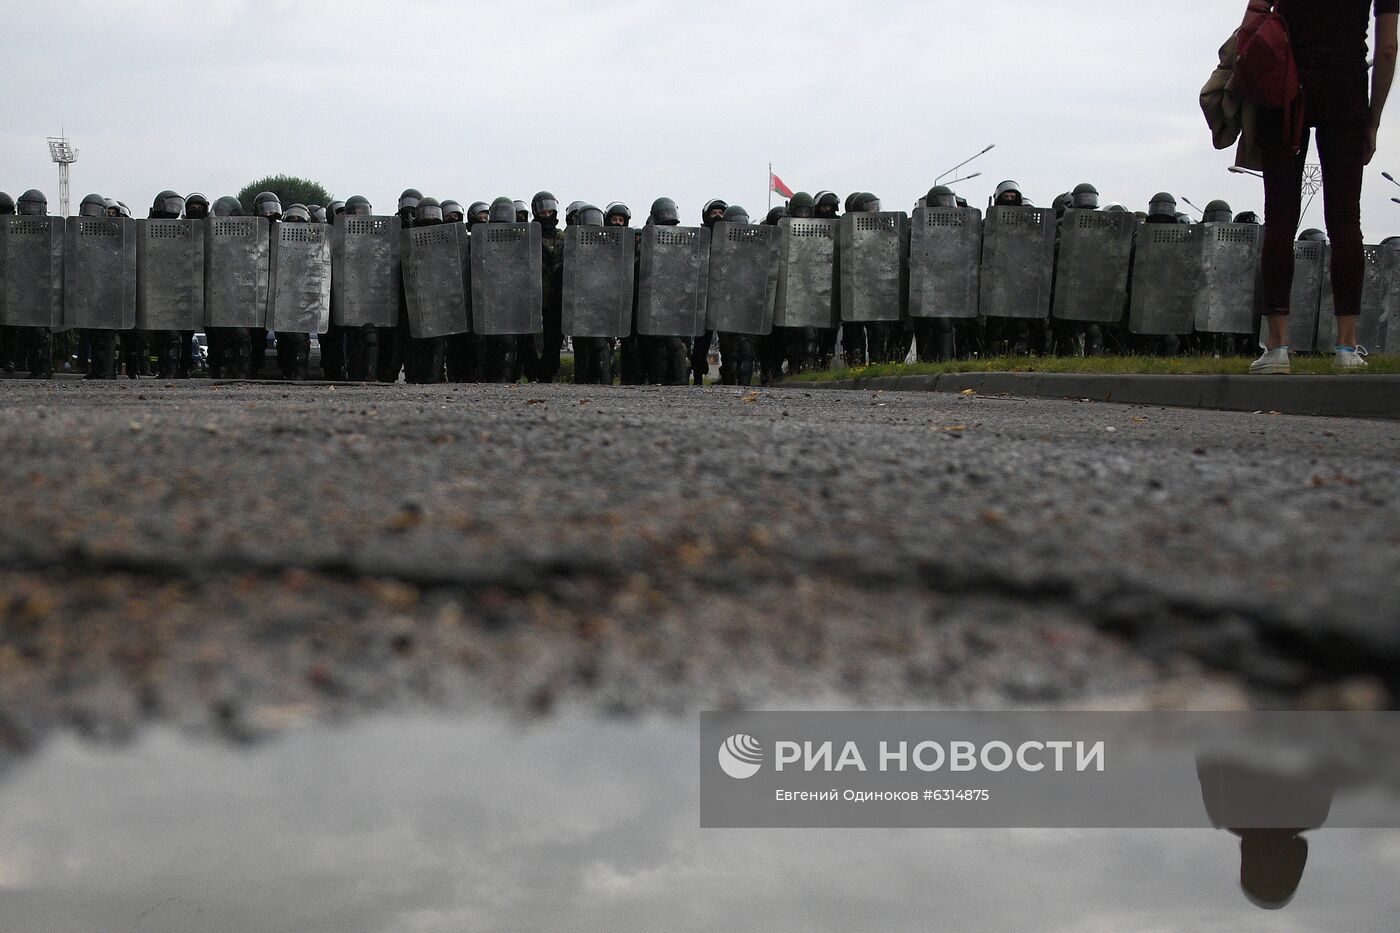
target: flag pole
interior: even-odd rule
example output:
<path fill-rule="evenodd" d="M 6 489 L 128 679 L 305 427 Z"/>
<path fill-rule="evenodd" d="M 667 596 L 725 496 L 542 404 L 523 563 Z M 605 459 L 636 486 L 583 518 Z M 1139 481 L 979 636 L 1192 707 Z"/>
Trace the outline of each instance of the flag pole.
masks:
<path fill-rule="evenodd" d="M 772 178 L 772 165 L 771 161 L 768 165 L 769 178 L 767 179 L 768 199 L 768 209 L 771 213 L 772 205 L 772 195 L 773 191 Z"/>

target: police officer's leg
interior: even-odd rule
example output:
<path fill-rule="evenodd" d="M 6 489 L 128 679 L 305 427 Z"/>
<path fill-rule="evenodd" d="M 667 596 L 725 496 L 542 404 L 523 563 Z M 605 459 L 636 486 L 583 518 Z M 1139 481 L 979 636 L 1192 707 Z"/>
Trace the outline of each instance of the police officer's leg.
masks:
<path fill-rule="evenodd" d="M 719 376 L 721 385 L 736 385 L 737 344 L 733 334 L 726 332 L 718 332 L 716 336 L 720 355 Z"/>
<path fill-rule="evenodd" d="M 673 336 L 665 340 L 665 384 L 671 386 L 684 386 L 690 384 L 692 372 L 692 349 L 685 337 Z"/>
<path fill-rule="evenodd" d="M 757 338 L 752 335 L 734 335 L 737 359 L 735 369 L 735 376 L 736 384 L 742 386 L 751 386 L 756 362 L 757 344 Z"/>
<path fill-rule="evenodd" d="M 614 367 L 615 347 L 613 339 L 605 339 L 600 343 L 599 356 L 596 365 L 597 385 L 612 385 L 614 378 Z"/>
<path fill-rule="evenodd" d="M 543 329 L 540 358 L 539 381 L 544 382 L 553 382 L 557 377 L 560 367 L 561 353 L 563 341 L 562 320 L 562 307 L 545 307 L 542 317 Z"/>
<path fill-rule="evenodd" d="M 889 362 L 889 328 L 885 322 L 869 322 L 864 324 L 866 343 L 866 357 L 871 364 Z"/>
<path fill-rule="evenodd" d="M 714 331 L 706 330 L 703 334 L 695 338 L 692 347 L 690 360 L 692 377 L 695 385 L 703 385 L 705 377 L 709 374 L 709 366 L 708 355 L 715 336 Z M 723 378 L 723 367 L 720 374 Z M 721 347 L 721 356 L 723 352 Z"/>
<path fill-rule="evenodd" d="M 53 363 L 53 340 L 51 330 L 46 327 L 25 328 L 29 332 L 28 353 L 28 368 L 32 377 L 44 379 L 51 378 L 54 372 Z"/>
<path fill-rule="evenodd" d="M 858 322 L 851 322 L 843 321 L 841 325 L 841 339 L 846 365 L 850 367 L 864 366 L 867 361 L 866 344 L 866 333 L 864 325 Z"/>
<path fill-rule="evenodd" d="M 195 332 L 182 330 L 178 332 L 180 341 L 179 360 L 177 374 L 179 378 L 188 378 L 192 375 L 194 368 L 193 341 Z"/>
<path fill-rule="evenodd" d="M 90 360 L 87 372 L 87 379 L 111 379 L 115 377 L 115 359 L 117 331 L 87 331 Z"/>
<path fill-rule="evenodd" d="M 249 344 L 248 368 L 248 378 L 258 378 L 262 375 L 266 360 L 268 333 L 263 327 L 255 327 L 247 329 Z"/>
<path fill-rule="evenodd" d="M 294 335 L 284 332 L 275 332 L 277 366 L 283 380 L 291 380 L 295 378 L 296 356 L 296 349 L 294 341 Z"/>
<path fill-rule="evenodd" d="M 829 369 L 836 350 L 838 328 L 820 328 L 818 336 L 818 348 L 816 362 L 817 368 L 821 370 Z"/>

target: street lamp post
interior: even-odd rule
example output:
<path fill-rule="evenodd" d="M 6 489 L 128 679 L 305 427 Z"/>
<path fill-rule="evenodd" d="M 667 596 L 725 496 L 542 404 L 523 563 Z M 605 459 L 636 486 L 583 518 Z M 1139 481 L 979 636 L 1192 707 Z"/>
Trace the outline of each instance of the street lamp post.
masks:
<path fill-rule="evenodd" d="M 996 144 L 989 144 L 985 148 L 937 176 L 934 180 L 934 186 L 938 185 L 942 179 L 948 175 L 953 174 L 966 165 L 995 148 Z"/>

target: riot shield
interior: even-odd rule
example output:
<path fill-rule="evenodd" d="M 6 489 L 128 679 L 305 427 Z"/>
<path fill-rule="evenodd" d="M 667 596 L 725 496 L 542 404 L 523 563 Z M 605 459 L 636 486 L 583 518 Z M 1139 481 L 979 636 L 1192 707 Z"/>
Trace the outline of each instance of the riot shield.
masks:
<path fill-rule="evenodd" d="M 732 223 L 722 221 L 713 225 L 706 299 L 706 328 L 714 331 L 752 335 L 765 335 L 771 332 L 777 285 L 777 271 L 781 240 L 779 227 Z"/>
<path fill-rule="evenodd" d="M 1381 324 L 1385 308 L 1386 271 L 1384 265 L 1386 247 L 1363 246 L 1363 289 L 1356 327 L 1356 342 L 1369 349 L 1380 347 Z M 1332 289 L 1331 266 L 1332 249 L 1329 244 L 1326 249 L 1317 324 L 1316 351 L 1320 353 L 1331 353 L 1336 345 L 1337 333 L 1334 296 Z"/>
<path fill-rule="evenodd" d="M 258 217 L 214 217 L 205 222 L 206 243 L 205 310 L 206 326 L 258 328 L 267 326 L 270 261 L 269 220 Z"/>
<path fill-rule="evenodd" d="M 840 312 L 834 282 L 836 251 L 837 222 L 833 220 L 783 218 L 778 221 L 781 240 L 775 308 L 773 322 L 774 327 L 812 327 L 825 329 L 836 327 L 840 321 Z"/>
<path fill-rule="evenodd" d="M 284 223 L 277 225 L 272 244 L 268 329 L 278 332 L 307 334 L 327 332 L 329 324 L 332 268 L 329 225 L 314 223 Z"/>
<path fill-rule="evenodd" d="M 636 249 L 634 231 L 625 227 L 574 226 L 566 228 L 563 261 L 562 332 L 575 337 L 624 337 L 630 335 Z"/>
<path fill-rule="evenodd" d="M 542 331 L 542 239 L 539 225 L 531 223 L 487 223 L 477 225 L 472 232 L 470 255 L 470 290 L 472 331 L 486 335 L 533 334 Z"/>
<path fill-rule="evenodd" d="M 637 305 L 637 332 L 642 335 L 695 337 L 705 333 L 711 231 L 705 228 L 670 226 L 648 226 L 641 231 Z"/>
<path fill-rule="evenodd" d="M 66 220 L 64 271 L 64 304 L 63 327 L 111 330 L 130 330 L 136 325 L 136 222 L 129 218 L 71 217 Z"/>
<path fill-rule="evenodd" d="M 1196 294 L 1200 266 L 1201 244 L 1204 228 L 1198 224 L 1144 224 L 1138 231 L 1134 253 L 1129 328 L 1132 333 L 1147 335 L 1178 335 L 1191 333 L 1194 327 Z"/>
<path fill-rule="evenodd" d="M 331 321 L 338 326 L 357 328 L 368 324 L 378 327 L 393 327 L 397 325 L 401 309 L 400 219 L 396 216 L 357 216 L 341 215 L 333 227 L 332 242 Z"/>
<path fill-rule="evenodd" d="M 1130 213 L 1072 209 L 1066 211 L 1060 223 L 1060 239 L 1055 267 L 1053 297 L 1053 316 L 1060 320 L 1087 322 L 1119 322 L 1128 301 L 1128 280 L 1135 233 L 1140 223 Z"/>
<path fill-rule="evenodd" d="M 905 257 L 907 251 L 908 219 L 902 212 L 848 213 L 838 221 L 839 300 L 841 320 L 855 322 L 901 321 L 906 315 L 908 300 L 908 278 Z"/>
<path fill-rule="evenodd" d="M 986 317 L 1007 318 L 1044 319 L 1049 315 L 1055 248 L 1055 219 L 1053 211 L 1039 208 L 995 206 L 989 209 L 983 225 L 983 237 L 979 300 L 980 313 Z"/>
<path fill-rule="evenodd" d="M 467 333 L 471 330 L 468 306 L 468 273 L 469 235 L 464 224 L 454 223 L 405 229 L 400 232 L 405 303 L 404 311 L 408 316 L 410 334 L 417 339 Z"/>
<path fill-rule="evenodd" d="M 1201 240 L 1200 270 L 1194 309 L 1194 330 L 1209 333 L 1249 333 L 1253 327 L 1264 228 L 1257 224 L 1218 223 L 1205 225 Z"/>
<path fill-rule="evenodd" d="M 1388 353 L 1400 353 L 1400 245 L 1384 245 L 1380 248 L 1379 261 L 1383 283 L 1382 297 L 1383 309 L 1377 342 L 1382 351 Z"/>
<path fill-rule="evenodd" d="M 1315 349 L 1319 315 L 1327 264 L 1327 247 L 1324 243 L 1294 241 L 1295 270 L 1290 297 L 1290 312 L 1288 317 L 1287 338 L 1290 350 L 1294 352 L 1311 352 Z M 1267 318 L 1260 322 L 1260 343 L 1265 341 L 1268 331 Z M 1330 310 L 1330 283 L 1328 283 L 1329 305 Z"/>
<path fill-rule="evenodd" d="M 0 216 L 0 325 L 53 328 L 62 326 L 63 310 L 65 224 L 63 218 L 40 216 Z"/>
<path fill-rule="evenodd" d="M 194 330 L 202 327 L 205 319 L 205 237 L 203 220 L 147 219 L 138 222 L 137 243 L 137 298 L 136 327 L 145 330 Z"/>
<path fill-rule="evenodd" d="M 909 317 L 928 318 L 976 318 L 979 309 L 980 265 L 982 242 L 982 215 L 980 210 L 969 208 L 918 208 L 913 215 L 910 233 L 909 266 Z"/>

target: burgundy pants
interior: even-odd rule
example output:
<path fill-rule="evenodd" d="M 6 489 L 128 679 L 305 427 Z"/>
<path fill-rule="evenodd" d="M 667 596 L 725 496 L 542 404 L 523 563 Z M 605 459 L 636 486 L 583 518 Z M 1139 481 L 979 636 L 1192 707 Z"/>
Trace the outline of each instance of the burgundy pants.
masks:
<path fill-rule="evenodd" d="M 1331 278 L 1337 316 L 1359 314 L 1364 275 L 1360 207 L 1367 128 L 1365 117 L 1358 120 L 1320 121 L 1317 127 L 1318 152 L 1322 171 L 1326 226 L 1331 244 Z M 1301 209 L 1301 186 L 1311 130 L 1305 132 L 1301 154 L 1291 155 L 1283 136 L 1281 111 L 1260 111 L 1259 126 L 1265 181 L 1265 234 L 1262 259 L 1265 314 L 1288 314 L 1294 268 L 1293 241 L 1299 224 Z"/>

